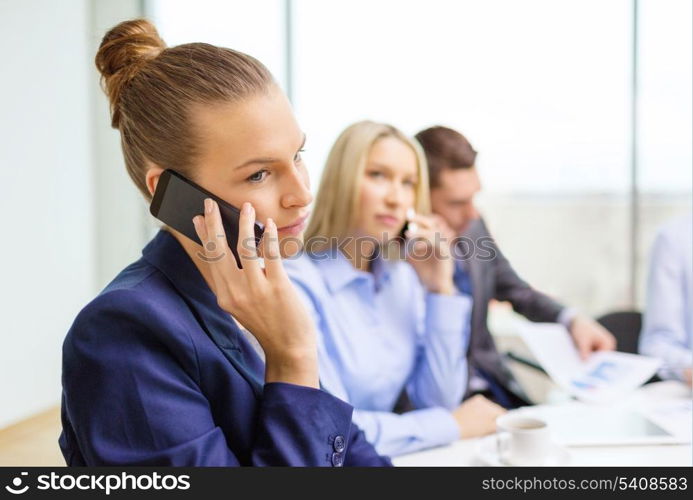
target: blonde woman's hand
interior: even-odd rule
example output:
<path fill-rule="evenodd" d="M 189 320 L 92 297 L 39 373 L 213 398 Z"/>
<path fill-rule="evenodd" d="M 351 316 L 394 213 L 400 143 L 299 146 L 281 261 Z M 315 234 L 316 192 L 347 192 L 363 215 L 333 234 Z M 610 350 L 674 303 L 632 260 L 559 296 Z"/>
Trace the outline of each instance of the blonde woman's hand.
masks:
<path fill-rule="evenodd" d="M 465 439 L 482 436 L 496 432 L 496 419 L 507 412 L 504 408 L 493 402 L 481 395 L 475 395 L 465 401 L 453 411 L 453 415 L 460 429 L 460 438 Z"/>
<path fill-rule="evenodd" d="M 429 292 L 450 295 L 455 293 L 453 278 L 454 270 L 454 263 L 450 250 L 450 232 L 439 217 L 431 216 L 426 216 L 414 214 L 409 219 L 409 228 L 406 232 L 407 260 L 416 271 L 420 280 Z"/>
<path fill-rule="evenodd" d="M 204 216 L 197 216 L 193 220 L 197 234 L 203 244 L 203 251 L 212 277 L 218 305 L 233 316 L 256 337 L 266 355 L 266 382 L 284 382 L 319 388 L 315 326 L 287 276 L 281 260 L 276 224 L 268 218 L 260 245 L 265 264 L 264 270 L 260 262 L 254 234 L 255 212 L 250 203 L 244 203 L 240 214 L 237 250 L 242 264 L 241 270 L 228 246 L 217 202 L 206 198 Z"/>

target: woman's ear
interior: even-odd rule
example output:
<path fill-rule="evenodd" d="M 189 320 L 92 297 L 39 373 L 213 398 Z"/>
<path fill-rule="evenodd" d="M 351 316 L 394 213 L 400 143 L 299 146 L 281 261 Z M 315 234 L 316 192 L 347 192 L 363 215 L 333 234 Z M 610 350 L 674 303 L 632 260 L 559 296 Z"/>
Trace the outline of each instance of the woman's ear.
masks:
<path fill-rule="evenodd" d="M 154 165 L 150 165 L 149 169 L 147 170 L 145 179 L 147 187 L 151 197 L 153 197 L 159 179 L 161 174 L 163 173 L 164 169 L 158 166 Z"/>

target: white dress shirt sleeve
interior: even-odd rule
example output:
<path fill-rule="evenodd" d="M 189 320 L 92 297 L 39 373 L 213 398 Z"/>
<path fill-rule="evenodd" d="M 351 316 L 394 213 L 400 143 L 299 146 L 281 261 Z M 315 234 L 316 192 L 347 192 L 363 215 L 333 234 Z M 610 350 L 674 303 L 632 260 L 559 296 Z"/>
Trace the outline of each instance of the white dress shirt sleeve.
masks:
<path fill-rule="evenodd" d="M 691 257 L 685 255 L 684 246 L 679 244 L 677 237 L 683 237 L 665 229 L 659 233 L 653 246 L 647 290 L 647 302 L 643 328 L 640 339 L 640 350 L 642 354 L 660 358 L 664 363 L 659 372 L 660 377 L 682 379 L 684 368 L 692 366 L 693 358 L 690 341 L 691 333 L 686 328 L 686 320 L 687 308 L 693 307 L 686 296 L 685 259 Z"/>

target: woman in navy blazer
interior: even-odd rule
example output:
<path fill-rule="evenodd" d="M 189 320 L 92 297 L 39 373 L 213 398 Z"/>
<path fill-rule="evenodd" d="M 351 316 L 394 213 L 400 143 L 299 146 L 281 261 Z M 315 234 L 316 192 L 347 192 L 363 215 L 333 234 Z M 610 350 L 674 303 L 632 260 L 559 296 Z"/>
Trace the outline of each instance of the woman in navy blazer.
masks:
<path fill-rule="evenodd" d="M 172 168 L 241 209 L 239 236 L 242 269 L 238 267 L 227 245 L 217 204 L 206 199 L 204 213 L 193 220 L 203 247 L 172 229 L 164 227 L 144 249 L 142 257 L 124 269 L 76 318 L 63 345 L 62 433 L 59 442 L 68 465 L 164 465 L 189 466 L 262 465 L 334 466 L 349 465 L 390 465 L 389 459 L 379 456 L 351 420 L 353 407 L 319 389 L 315 329 L 283 270 L 281 257 L 297 252 L 311 197 L 300 153 L 304 140 L 287 100 L 265 67 L 249 55 L 205 44 L 187 44 L 167 49 L 152 25 L 143 19 L 121 23 L 105 35 L 95 60 L 111 103 L 112 125 L 120 131 L 127 171 L 149 201 L 164 168 Z M 255 219 L 266 224 L 259 250 L 251 245 Z M 257 255 L 264 257 L 263 269 Z"/>

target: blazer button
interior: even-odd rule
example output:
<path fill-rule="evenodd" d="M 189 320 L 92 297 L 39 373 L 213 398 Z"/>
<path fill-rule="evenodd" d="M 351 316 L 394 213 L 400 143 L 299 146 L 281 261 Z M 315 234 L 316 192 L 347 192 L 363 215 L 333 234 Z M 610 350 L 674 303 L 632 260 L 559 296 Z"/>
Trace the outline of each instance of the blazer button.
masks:
<path fill-rule="evenodd" d="M 335 451 L 332 455 L 332 463 L 334 467 L 341 467 L 343 466 L 344 460 L 342 453 L 336 452 Z"/>
<path fill-rule="evenodd" d="M 342 453 L 345 449 L 345 441 L 343 435 L 339 435 L 335 437 L 333 445 L 334 451 L 338 453 Z"/>

